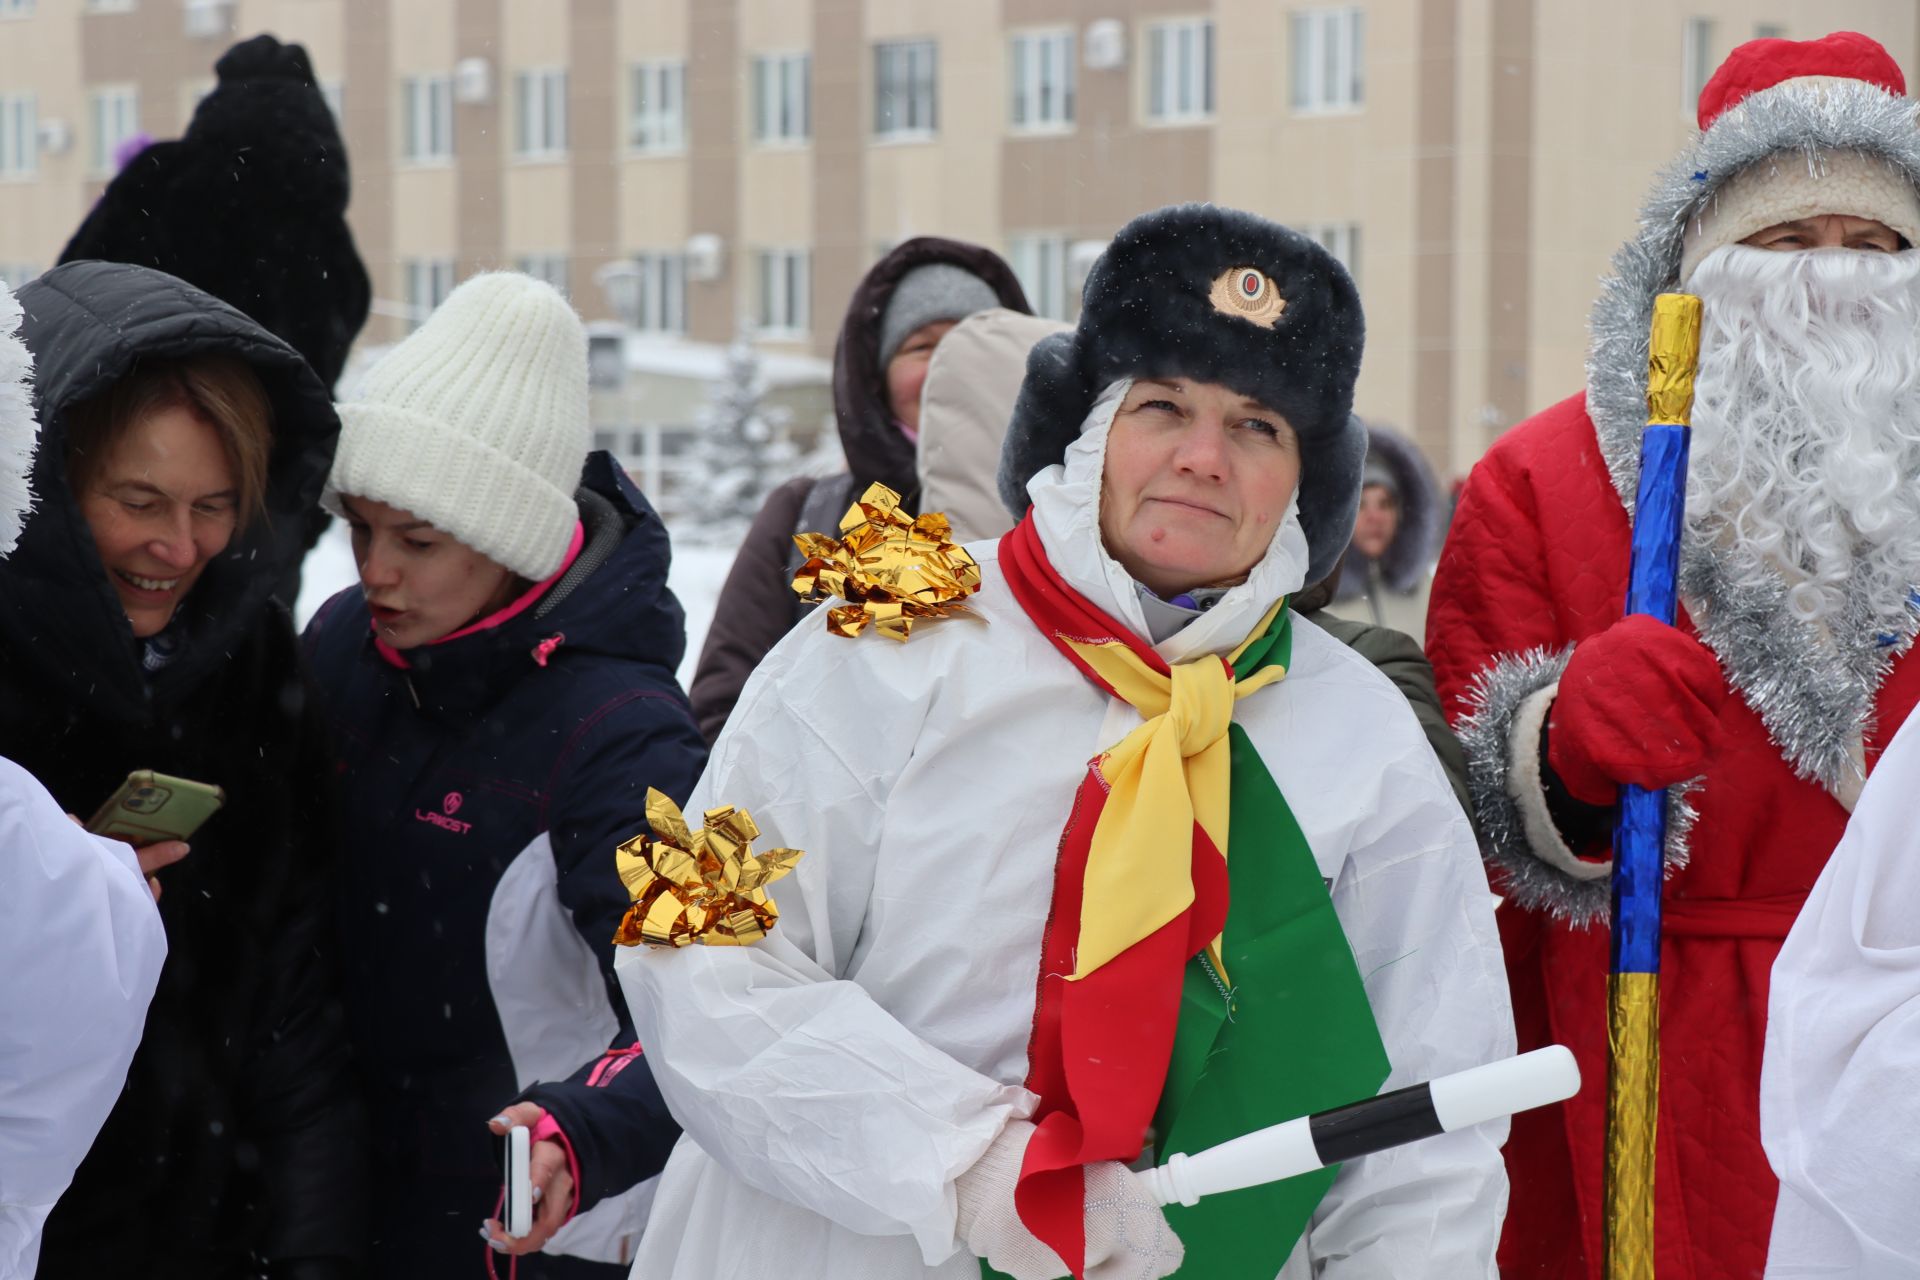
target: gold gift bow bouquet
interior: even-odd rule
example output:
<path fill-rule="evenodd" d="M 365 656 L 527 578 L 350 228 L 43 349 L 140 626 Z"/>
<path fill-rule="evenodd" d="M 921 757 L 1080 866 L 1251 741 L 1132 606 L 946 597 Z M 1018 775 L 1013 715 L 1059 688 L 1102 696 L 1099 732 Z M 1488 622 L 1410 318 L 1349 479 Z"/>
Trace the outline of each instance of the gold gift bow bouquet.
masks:
<path fill-rule="evenodd" d="M 795 543 L 807 559 L 792 581 L 792 588 L 806 599 L 840 598 L 847 603 L 827 611 L 827 627 L 832 634 L 854 638 L 871 623 L 879 633 L 901 641 L 908 639 L 916 620 L 952 616 L 978 617 L 965 605 L 965 598 L 980 589 L 980 567 L 964 549 L 953 543 L 950 521 L 940 512 L 913 518 L 900 509 L 900 495 L 880 483 L 872 484 L 840 521 L 841 539 L 813 532 L 794 536 Z"/>
<path fill-rule="evenodd" d="M 747 812 L 729 805 L 705 811 L 702 830 L 691 830 L 678 807 L 664 793 L 648 788 L 646 814 L 653 833 L 635 837 L 617 847 L 617 870 L 633 901 L 614 936 L 616 945 L 677 947 L 695 943 L 718 946 L 747 945 L 763 939 L 777 921 L 778 911 L 765 887 L 789 872 L 804 853 L 783 847 L 756 855 L 750 846 L 760 833 Z"/>

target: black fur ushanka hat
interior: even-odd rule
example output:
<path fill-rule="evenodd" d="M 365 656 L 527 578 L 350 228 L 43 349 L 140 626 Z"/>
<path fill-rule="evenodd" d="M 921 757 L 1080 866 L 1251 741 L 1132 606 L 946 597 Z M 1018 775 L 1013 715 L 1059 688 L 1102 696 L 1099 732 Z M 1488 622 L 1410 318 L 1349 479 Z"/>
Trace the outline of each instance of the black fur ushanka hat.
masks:
<path fill-rule="evenodd" d="M 1364 339 L 1364 322 L 1356 289 L 1343 266 L 1314 240 L 1256 215 L 1207 204 L 1169 206 L 1134 219 L 1117 234 L 1086 279 L 1080 318 L 1074 331 L 1050 336 L 1034 346 L 1002 451 L 997 484 L 1003 501 L 1017 516 L 1029 506 L 1025 485 L 1036 472 L 1063 459 L 1100 390 L 1125 377 L 1177 377 L 1221 384 L 1282 414 L 1298 435 L 1302 453 L 1299 511 L 1311 555 L 1306 582 L 1315 583 L 1332 571 L 1348 543 L 1356 515 L 1367 443 L 1365 429 L 1350 413 Z"/>

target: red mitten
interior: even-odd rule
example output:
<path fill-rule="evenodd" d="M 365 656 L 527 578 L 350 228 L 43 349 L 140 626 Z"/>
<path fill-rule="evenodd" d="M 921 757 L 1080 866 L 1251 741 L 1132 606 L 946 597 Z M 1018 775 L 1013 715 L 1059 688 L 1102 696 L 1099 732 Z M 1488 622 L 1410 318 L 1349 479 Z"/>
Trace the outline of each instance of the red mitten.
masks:
<path fill-rule="evenodd" d="M 1657 789 L 1698 776 L 1704 771 L 1718 736 L 1720 716 L 1729 694 L 1716 658 L 1701 642 L 1675 628 L 1644 615 L 1631 615 L 1577 645 L 1561 679 L 1548 722 L 1548 762 L 1574 798 L 1592 805 L 1612 805 L 1622 783 Z"/>

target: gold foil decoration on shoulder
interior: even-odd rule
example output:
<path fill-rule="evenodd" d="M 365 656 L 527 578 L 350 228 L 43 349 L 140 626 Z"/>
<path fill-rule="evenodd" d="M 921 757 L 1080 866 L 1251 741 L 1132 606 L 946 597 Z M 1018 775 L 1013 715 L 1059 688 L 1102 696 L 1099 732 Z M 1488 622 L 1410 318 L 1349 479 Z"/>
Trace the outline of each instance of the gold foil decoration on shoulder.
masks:
<path fill-rule="evenodd" d="M 1287 305 L 1279 290 L 1278 283 L 1265 273 L 1254 267 L 1244 266 L 1229 269 L 1214 279 L 1209 290 L 1209 300 L 1217 312 L 1248 321 L 1263 328 L 1272 329 Z"/>
<path fill-rule="evenodd" d="M 779 919 L 777 910 L 765 886 L 787 874 L 803 855 L 801 850 L 778 848 L 756 855 L 750 846 L 760 833 L 747 811 L 728 806 L 706 810 L 702 830 L 692 831 L 678 808 L 664 793 L 648 788 L 646 811 L 652 834 L 635 837 L 618 846 L 615 865 L 633 903 L 615 932 L 614 943 L 626 946 L 680 947 L 694 943 L 717 946 L 746 945 L 762 940 Z"/>
<path fill-rule="evenodd" d="M 1660 294 L 1655 300 L 1651 329 L 1647 391 L 1649 425 L 1689 425 L 1700 349 L 1703 308 L 1701 299 L 1692 294 Z"/>
<path fill-rule="evenodd" d="M 798 534 L 793 540 L 807 559 L 792 581 L 793 590 L 810 600 L 839 597 L 844 603 L 827 611 L 827 627 L 834 636 L 855 637 L 871 623 L 880 633 L 902 642 L 908 639 L 916 621 L 949 616 L 978 616 L 966 607 L 965 598 L 980 589 L 980 567 L 964 549 L 953 543 L 951 525 L 944 515 L 932 512 L 915 518 L 900 509 L 899 494 L 875 482 L 840 520 L 841 539 L 818 533 Z"/>

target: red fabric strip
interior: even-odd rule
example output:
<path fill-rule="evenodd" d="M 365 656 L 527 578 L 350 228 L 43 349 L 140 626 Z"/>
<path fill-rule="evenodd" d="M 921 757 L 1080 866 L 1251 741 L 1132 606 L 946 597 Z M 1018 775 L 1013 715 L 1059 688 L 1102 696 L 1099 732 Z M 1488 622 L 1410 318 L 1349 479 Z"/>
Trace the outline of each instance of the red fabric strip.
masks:
<path fill-rule="evenodd" d="M 1057 1252 L 1076 1277 L 1085 1270 L 1083 1165 L 1101 1160 L 1133 1161 L 1142 1149 L 1165 1082 L 1174 1042 L 1185 966 L 1225 925 L 1229 897 L 1226 861 L 1197 823 L 1194 830 L 1192 877 L 1196 900 L 1191 908 L 1078 983 L 1066 980 L 1074 970 L 1087 857 L 1107 792 L 1095 759 L 1080 787 L 1058 848 L 1051 912 L 1043 947 L 1026 1087 L 1041 1098 L 1016 1191 L 1016 1206 L 1027 1228 Z M 1111 694 L 1063 639 L 1125 643 L 1164 674 L 1168 667 L 1152 650 L 1059 578 L 1046 557 L 1029 517 L 1001 540 L 1000 560 L 1011 590 L 1034 623 L 1084 675 Z"/>

